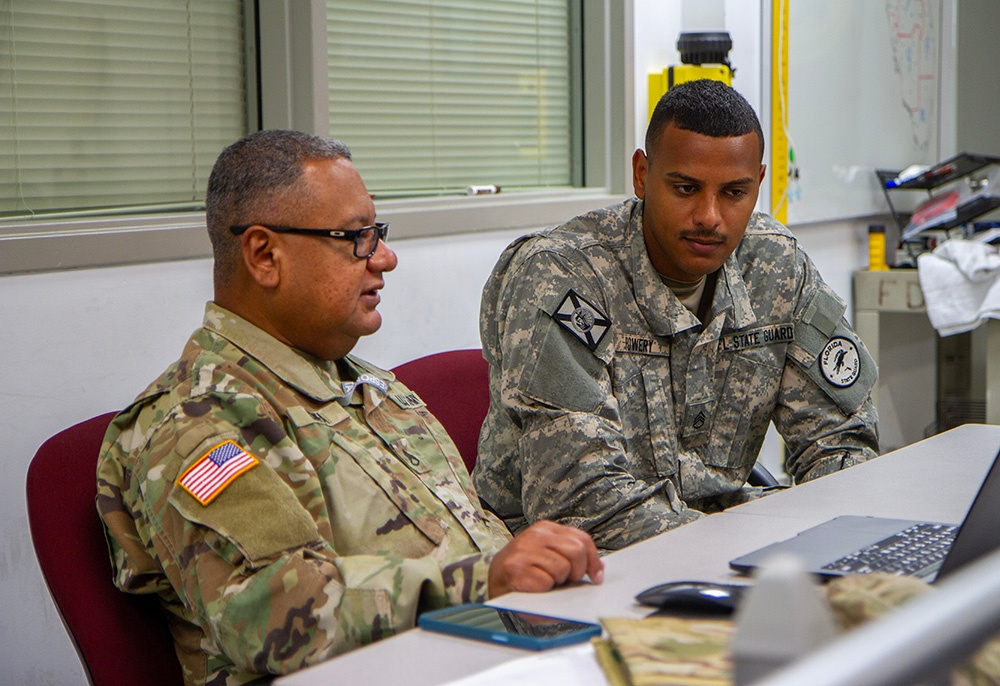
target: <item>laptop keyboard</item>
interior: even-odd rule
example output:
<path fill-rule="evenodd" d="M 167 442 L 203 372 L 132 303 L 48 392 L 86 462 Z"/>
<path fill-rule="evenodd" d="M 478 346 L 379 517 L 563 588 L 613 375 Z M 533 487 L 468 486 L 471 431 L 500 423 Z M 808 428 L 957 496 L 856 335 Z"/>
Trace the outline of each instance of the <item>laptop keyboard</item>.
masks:
<path fill-rule="evenodd" d="M 944 524 L 917 524 L 882 540 L 855 553 L 843 557 L 824 566 L 823 570 L 847 574 L 884 573 L 922 577 L 933 573 L 940 567 L 954 540 L 958 527 Z"/>

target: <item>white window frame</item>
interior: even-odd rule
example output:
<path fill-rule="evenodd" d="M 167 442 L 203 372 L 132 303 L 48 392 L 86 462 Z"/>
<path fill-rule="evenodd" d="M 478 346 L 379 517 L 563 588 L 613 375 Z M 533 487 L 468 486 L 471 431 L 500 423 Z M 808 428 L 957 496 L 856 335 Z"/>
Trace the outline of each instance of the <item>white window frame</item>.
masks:
<path fill-rule="evenodd" d="M 619 201 L 629 194 L 631 141 L 635 140 L 632 53 L 633 0 L 583 0 L 582 16 L 573 16 L 584 44 L 581 124 L 584 144 L 582 172 L 585 187 L 575 189 L 477 196 L 387 200 L 376 203 L 380 220 L 393 222 L 393 240 L 496 230 L 528 229 L 556 224 L 585 211 Z M 0 222 L 0 275 L 208 257 L 212 256 L 202 212 L 180 213 Z M 247 0 L 247 37 L 256 35 L 255 12 L 259 12 L 259 25 L 270 29 L 260 36 L 259 57 L 253 40 L 247 40 L 247 65 L 258 65 L 259 74 L 248 74 L 248 106 L 254 108 L 248 121 L 260 123 L 260 128 L 291 128 L 328 136 L 325 0 Z"/>

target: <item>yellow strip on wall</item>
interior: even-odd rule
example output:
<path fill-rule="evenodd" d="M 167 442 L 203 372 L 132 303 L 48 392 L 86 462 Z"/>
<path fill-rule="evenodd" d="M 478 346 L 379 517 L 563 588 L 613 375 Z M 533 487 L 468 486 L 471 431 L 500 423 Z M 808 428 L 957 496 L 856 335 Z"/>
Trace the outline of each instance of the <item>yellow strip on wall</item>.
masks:
<path fill-rule="evenodd" d="M 789 143 L 785 128 L 787 116 L 788 88 L 788 0 L 772 0 L 772 45 L 771 96 L 772 100 L 771 113 L 771 148 L 770 167 L 772 215 L 783 224 L 787 222 L 789 171 Z"/>

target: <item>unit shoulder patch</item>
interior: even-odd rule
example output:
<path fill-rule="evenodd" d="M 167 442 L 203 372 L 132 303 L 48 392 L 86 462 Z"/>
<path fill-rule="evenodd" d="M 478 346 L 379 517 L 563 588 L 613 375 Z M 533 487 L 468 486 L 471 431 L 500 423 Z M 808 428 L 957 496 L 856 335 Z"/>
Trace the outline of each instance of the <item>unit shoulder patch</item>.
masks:
<path fill-rule="evenodd" d="M 259 464 L 259 460 L 245 451 L 232 440 L 226 440 L 210 450 L 187 469 L 176 482 L 205 507 L 211 502 L 230 484 L 240 475 Z"/>
<path fill-rule="evenodd" d="M 819 358 L 820 369 L 823 376 L 832 385 L 843 388 L 853 385 L 857 380 L 861 372 L 861 358 L 857 345 L 850 339 L 843 337 L 835 337 L 830 339 L 821 352 Z"/>
<path fill-rule="evenodd" d="M 553 317 L 560 325 L 579 339 L 591 350 L 595 350 L 610 327 L 611 321 L 598 308 L 570 288 Z"/>

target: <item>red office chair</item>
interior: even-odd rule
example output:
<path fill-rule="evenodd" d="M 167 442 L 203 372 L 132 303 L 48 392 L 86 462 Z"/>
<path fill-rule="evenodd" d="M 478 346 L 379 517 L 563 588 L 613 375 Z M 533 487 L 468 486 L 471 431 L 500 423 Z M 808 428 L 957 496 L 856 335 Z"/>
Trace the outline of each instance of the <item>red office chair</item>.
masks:
<path fill-rule="evenodd" d="M 177 686 L 183 683 L 181 669 L 165 619 L 155 596 L 140 596 L 120 592 L 112 583 L 112 569 L 101 522 L 95 506 L 97 460 L 104 434 L 115 413 L 108 413 L 87 420 L 60 432 L 43 443 L 30 463 L 26 484 L 27 510 L 33 544 L 44 578 L 65 626 L 81 660 L 90 683 L 94 686 L 118 686 L 124 684 L 142 684 L 146 686 Z"/>
<path fill-rule="evenodd" d="M 489 391 L 488 364 L 483 357 L 480 348 L 436 353 L 404 363 L 392 369 L 397 378 L 414 391 L 424 400 L 429 411 L 442 423 L 457 447 L 470 473 L 475 465 L 477 455 L 480 430 L 488 410 L 490 400 Z"/>

